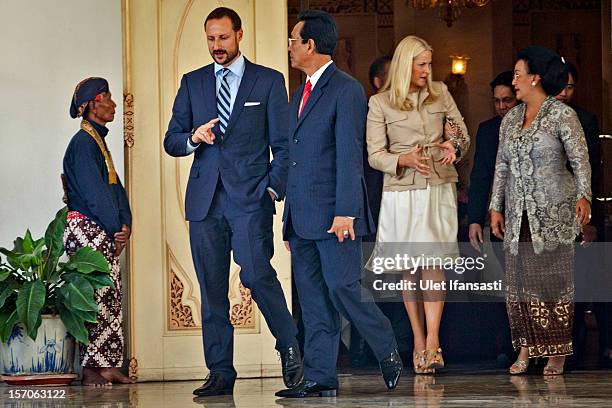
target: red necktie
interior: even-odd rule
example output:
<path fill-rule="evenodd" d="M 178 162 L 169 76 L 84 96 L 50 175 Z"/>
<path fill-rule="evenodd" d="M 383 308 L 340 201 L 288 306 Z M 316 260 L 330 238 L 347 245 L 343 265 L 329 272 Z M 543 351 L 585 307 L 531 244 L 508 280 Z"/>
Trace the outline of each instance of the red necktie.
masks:
<path fill-rule="evenodd" d="M 302 96 L 302 100 L 298 115 L 298 117 L 300 116 L 303 109 L 305 107 L 311 93 L 312 87 L 311 82 L 308 80 L 305 85 Z"/>

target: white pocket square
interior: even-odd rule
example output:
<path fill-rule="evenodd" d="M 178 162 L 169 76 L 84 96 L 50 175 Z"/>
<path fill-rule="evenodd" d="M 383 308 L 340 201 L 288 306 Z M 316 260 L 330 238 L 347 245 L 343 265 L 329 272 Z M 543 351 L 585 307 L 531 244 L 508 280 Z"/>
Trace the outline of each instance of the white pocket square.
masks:
<path fill-rule="evenodd" d="M 261 104 L 261 102 L 245 102 L 244 105 L 245 107 L 252 106 L 256 106 Z"/>

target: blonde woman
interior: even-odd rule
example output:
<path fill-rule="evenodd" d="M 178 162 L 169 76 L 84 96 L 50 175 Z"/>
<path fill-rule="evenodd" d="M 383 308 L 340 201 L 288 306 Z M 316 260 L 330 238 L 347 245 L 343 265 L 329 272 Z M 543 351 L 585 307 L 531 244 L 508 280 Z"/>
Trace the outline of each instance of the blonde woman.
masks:
<path fill-rule="evenodd" d="M 457 173 L 453 164 L 469 146 L 469 139 L 463 119 L 445 85 L 441 82 L 433 82 L 431 73 L 432 47 L 424 40 L 415 36 L 408 36 L 401 41 L 395 50 L 387 80 L 379 93 L 370 98 L 367 125 L 368 160 L 371 166 L 385 173 L 377 237 L 377 249 L 374 256 L 387 252 L 382 247 L 400 245 L 402 255 L 415 259 L 423 255 L 436 259 L 458 256 L 457 239 L 458 224 L 456 191 Z M 444 366 L 439 337 L 439 330 L 444 304 L 444 291 L 403 291 L 404 304 L 410 320 L 414 338 L 413 359 L 415 374 L 430 374 Z M 397 268 L 393 271 L 403 273 L 404 279 L 439 282 L 446 278 L 440 264 L 435 264 L 410 270 Z"/>

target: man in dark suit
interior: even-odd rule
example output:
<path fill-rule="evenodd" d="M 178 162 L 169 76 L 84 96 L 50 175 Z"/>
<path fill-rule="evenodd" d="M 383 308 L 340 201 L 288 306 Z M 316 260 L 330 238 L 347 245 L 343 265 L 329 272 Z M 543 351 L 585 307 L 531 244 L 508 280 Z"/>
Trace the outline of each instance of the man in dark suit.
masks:
<path fill-rule="evenodd" d="M 597 197 L 599 193 L 601 174 L 601 157 L 598 120 L 595 114 L 588 111 L 572 103 L 575 92 L 575 87 L 578 82 L 578 72 L 575 66 L 571 63 L 567 61 L 566 65 L 568 69 L 568 84 L 555 98 L 571 106 L 575 111 L 582 126 L 586 139 L 589 156 L 589 161 L 592 169 L 591 186 L 592 184 L 593 197 Z M 597 200 L 593 200 L 592 207 L 591 220 L 582 228 L 583 240 L 587 242 L 592 242 L 597 240 L 597 236 L 603 234 L 603 215 L 601 207 Z M 571 172 L 571 167 L 568 162 L 568 168 Z"/>
<path fill-rule="evenodd" d="M 249 289 L 276 340 L 276 349 L 280 352 L 284 382 L 289 387 L 295 386 L 302 378 L 302 362 L 296 339 L 296 329 L 275 271 L 269 262 L 273 254 L 273 229 L 274 200 L 283 199 L 286 190 L 288 105 L 283 74 L 250 62 L 238 50 L 243 34 L 240 17 L 231 9 L 220 7 L 211 12 L 204 23 L 209 50 L 214 63 L 184 75 L 174 104 L 172 116 L 164 142 L 165 151 L 176 158 L 194 153 L 185 200 L 186 217 L 189 222 L 191 251 L 200 287 L 202 303 L 202 328 L 205 358 L 210 374 L 205 383 L 193 392 L 199 396 L 231 394 L 236 376 L 233 364 L 233 327 L 229 319 L 228 282 L 231 250 L 237 264 L 241 265 L 240 280 Z M 270 164 L 270 148 L 274 157 Z"/>
<path fill-rule="evenodd" d="M 508 111 L 518 104 L 512 84 L 513 76 L 513 71 L 506 71 L 499 74 L 490 84 L 496 116 L 480 124 L 478 128 L 476 139 L 476 148 L 473 167 L 470 177 L 470 183 L 468 209 L 469 237 L 471 244 L 479 252 L 483 243 L 483 230 L 488 212 L 489 199 L 494 175 L 496 158 L 499 142 L 499 132 L 502 119 Z M 494 252 L 503 268 L 503 252 L 500 240 L 491 234 L 491 241 L 499 244 L 494 245 Z"/>
<path fill-rule="evenodd" d="M 339 311 L 354 324 L 373 350 L 380 364 L 386 386 L 391 389 L 396 387 L 402 366 L 390 322 L 376 306 L 368 292 L 362 293 L 360 283 L 362 250 L 361 238 L 375 229 L 367 204 L 365 183 L 363 178 L 362 155 L 367 105 L 363 89 L 355 79 L 337 69 L 331 58 L 337 41 L 337 30 L 335 22 L 329 14 L 319 11 L 306 11 L 301 13 L 289 39 L 291 65 L 307 74 L 307 82 L 295 92 L 290 103 L 289 132 L 289 170 L 284 218 L 284 235 L 292 254 L 292 269 L 298 293 L 305 328 L 304 365 L 304 381 L 295 388 L 278 392 L 276 396 L 298 398 L 310 396 L 334 396 L 338 387 L 336 369 L 340 331 Z"/>
<path fill-rule="evenodd" d="M 484 241 L 483 231 L 488 212 L 490 194 L 494 177 L 496 158 L 499 142 L 499 135 L 502 119 L 508 111 L 518 104 L 512 84 L 513 76 L 513 71 L 505 71 L 496 76 L 490 84 L 496 116 L 479 124 L 476 139 L 476 147 L 473 167 L 470 177 L 468 208 L 469 238 L 472 246 L 479 252 Z M 509 359 L 514 353 L 510 340 L 509 324 L 505 304 L 502 299 L 498 299 L 487 308 L 488 318 L 482 321 L 490 322 L 483 329 L 483 335 L 494 335 L 493 339 L 497 360 L 500 365 L 506 366 Z M 502 244 L 503 241 L 491 234 L 490 238 L 493 244 L 493 252 L 503 270 L 505 261 Z"/>
<path fill-rule="evenodd" d="M 572 103 L 579 77 L 576 67 L 571 63 L 567 61 L 568 75 L 568 82 L 566 86 L 555 98 L 571 106 L 576 113 L 583 129 L 588 149 L 589 159 L 592 171 L 591 186 L 594 198 L 599 196 L 601 175 L 601 156 L 598 120 L 596 115 Z M 598 284 L 602 280 L 608 280 L 609 276 L 602 276 L 599 254 L 595 251 L 599 248 L 588 248 L 584 247 L 576 249 L 575 270 L 575 282 L 577 299 L 585 300 L 588 295 Z M 593 304 L 599 333 L 600 357 L 605 366 L 612 362 L 612 339 L 609 335 L 612 322 L 612 304 L 608 302 L 603 303 L 599 302 Z M 583 301 L 576 301 L 575 306 L 573 333 L 574 354 L 570 358 L 569 362 L 570 366 L 580 365 L 585 351 L 587 330 L 585 319 L 585 313 L 589 305 Z M 590 221 L 582 227 L 582 235 L 580 239 L 584 245 L 597 241 L 598 236 L 602 236 L 604 225 L 604 214 L 599 201 L 593 198 L 591 217 Z M 569 171 L 574 172 L 568 162 L 567 167 Z M 604 281 L 602 287 L 608 286 Z"/>

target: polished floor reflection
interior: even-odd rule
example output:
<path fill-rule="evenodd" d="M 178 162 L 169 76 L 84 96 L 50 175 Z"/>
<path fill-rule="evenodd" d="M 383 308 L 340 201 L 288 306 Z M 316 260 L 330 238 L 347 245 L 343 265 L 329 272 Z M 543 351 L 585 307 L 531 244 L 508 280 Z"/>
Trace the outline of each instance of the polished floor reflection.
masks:
<path fill-rule="evenodd" d="M 194 398 L 190 392 L 201 383 L 191 381 L 156 383 L 143 383 L 127 386 L 116 386 L 106 389 L 95 389 L 76 386 L 66 387 L 65 399 L 41 399 L 15 398 L 17 388 L 0 385 L 0 399 L 5 407 L 118 407 L 143 407 L 147 408 L 164 407 L 176 408 L 189 407 L 235 407 L 240 408 L 285 406 L 290 407 L 399 407 L 410 406 L 434 408 L 439 407 L 520 407 L 543 406 L 572 407 L 608 407 L 612 405 L 612 371 L 574 371 L 562 377 L 546 378 L 536 374 L 519 377 L 511 377 L 498 370 L 483 370 L 476 372 L 466 369 L 451 369 L 434 377 L 407 375 L 401 378 L 399 387 L 392 393 L 386 390 L 380 377 L 374 372 L 357 375 L 342 375 L 339 395 L 335 398 L 312 398 L 300 400 L 283 400 L 275 397 L 274 392 L 281 388 L 282 382 L 279 378 L 238 380 L 233 397 Z"/>

